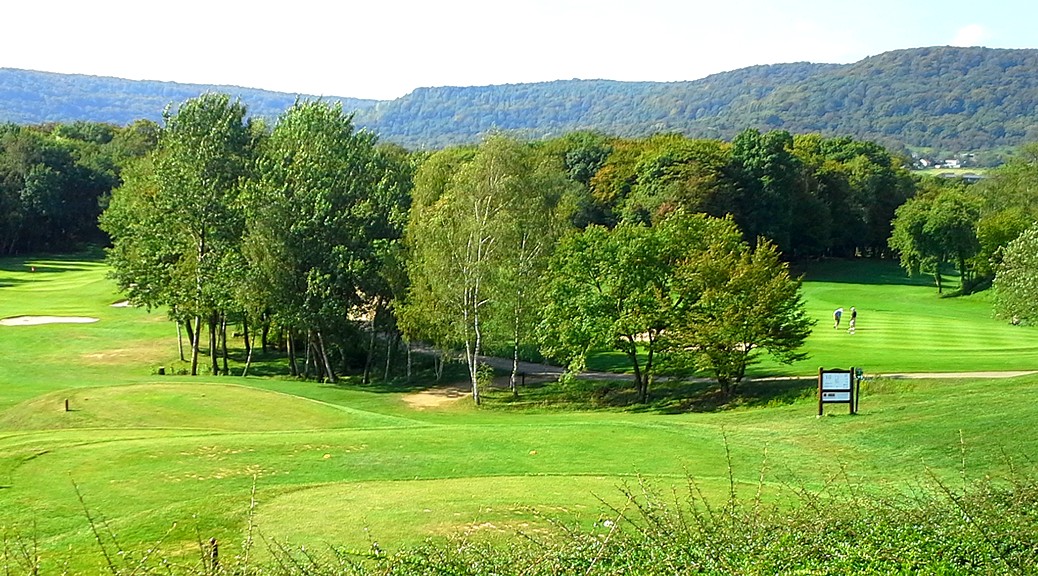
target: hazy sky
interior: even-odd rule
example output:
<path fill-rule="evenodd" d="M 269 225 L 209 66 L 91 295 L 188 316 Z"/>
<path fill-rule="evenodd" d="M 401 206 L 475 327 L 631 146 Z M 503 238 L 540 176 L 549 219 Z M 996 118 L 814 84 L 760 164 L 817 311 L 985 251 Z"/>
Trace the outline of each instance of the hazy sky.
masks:
<path fill-rule="evenodd" d="M 1038 2 L 1019 0 L 965 1 L 873 0 L 853 3 L 840 0 L 520 0 L 505 3 L 492 0 L 299 0 L 287 1 L 187 0 L 20 0 L 0 5 L 4 25 L 0 40 L 0 67 L 194 83 L 235 85 L 306 94 L 391 99 L 425 86 L 462 86 L 543 81 L 570 78 L 667 81 L 690 80 L 751 65 L 801 61 L 847 63 L 893 49 L 941 45 L 1037 48 Z"/>

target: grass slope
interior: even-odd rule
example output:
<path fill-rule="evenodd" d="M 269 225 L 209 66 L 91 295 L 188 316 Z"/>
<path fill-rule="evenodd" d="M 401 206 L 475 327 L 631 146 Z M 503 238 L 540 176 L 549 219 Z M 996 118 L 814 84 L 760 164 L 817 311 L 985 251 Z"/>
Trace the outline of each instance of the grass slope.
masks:
<path fill-rule="evenodd" d="M 907 278 L 894 261 L 834 260 L 812 265 L 806 270 L 803 294 L 808 315 L 817 322 L 804 347 L 809 358 L 790 365 L 779 364 L 761 352 L 759 362 L 748 370 L 748 376 L 809 376 L 817 374 L 819 367 L 832 368 L 862 367 L 868 374 L 933 373 L 984 371 L 1026 371 L 1038 369 L 1038 327 L 1014 326 L 993 317 L 990 291 L 959 297 L 944 297 L 938 294 L 931 277 Z M 621 353 L 609 352 L 598 355 L 588 361 L 590 369 L 624 371 L 629 363 Z M 853 335 L 846 332 L 851 305 L 858 309 L 857 329 Z M 839 330 L 833 328 L 833 311 L 840 306 L 846 310 Z M 957 286 L 946 277 L 946 291 L 953 291 Z"/>
<path fill-rule="evenodd" d="M 1011 466 L 1029 469 L 1038 441 L 1030 432 L 1038 423 L 1038 376 L 1001 380 L 910 381 L 878 378 L 866 384 L 859 417 L 848 417 L 838 406 L 819 419 L 810 394 L 763 406 L 698 413 L 603 411 L 477 410 L 463 400 L 442 409 L 413 410 L 401 398 L 409 388 L 338 386 L 265 378 L 155 377 L 152 370 L 176 356 L 175 334 L 160 314 L 109 306 L 117 298 L 97 261 L 43 259 L 0 262 L 0 317 L 25 314 L 74 314 L 101 318 L 96 324 L 0 328 L 8 361 L 0 364 L 0 528 L 9 540 L 36 538 L 48 568 L 68 560 L 79 573 L 102 564 L 87 512 L 129 549 L 158 543 L 171 557 L 195 558 L 198 539 L 218 538 L 232 555 L 252 521 L 257 537 L 290 544 L 394 547 L 459 532 L 491 537 L 544 530 L 549 517 L 588 524 L 622 498 L 619 486 L 643 480 L 664 488 L 684 486 L 690 474 L 708 496 L 724 499 L 731 479 L 742 494 L 753 494 L 761 479 L 766 498 L 783 502 L 797 486 L 823 491 L 834 482 L 866 493 L 913 490 L 928 474 L 945 480 L 1001 474 Z M 991 369 L 990 358 L 1021 359 L 1017 367 L 1037 368 L 1033 331 L 991 322 L 983 298 L 940 299 L 927 286 L 882 281 L 889 269 L 864 263 L 865 282 L 851 282 L 855 267 L 813 269 L 804 288 L 809 307 L 821 321 L 809 345 L 826 364 L 901 367 L 909 363 L 925 370 Z M 823 324 L 832 307 L 853 305 L 861 310 L 860 331 L 852 336 Z M 1004 334 L 1017 335 L 1017 353 L 999 350 Z M 978 340 L 944 332 L 954 327 L 984 336 Z"/>

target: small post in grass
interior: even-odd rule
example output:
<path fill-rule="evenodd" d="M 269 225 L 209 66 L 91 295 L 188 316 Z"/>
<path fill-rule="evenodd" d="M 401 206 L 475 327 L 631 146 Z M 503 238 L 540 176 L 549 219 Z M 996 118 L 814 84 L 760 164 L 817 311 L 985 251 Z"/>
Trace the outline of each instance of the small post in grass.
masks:
<path fill-rule="evenodd" d="M 64 401 L 64 410 L 65 412 L 69 412 L 70 410 L 69 404 L 69 400 L 67 397 Z"/>
<path fill-rule="evenodd" d="M 849 405 L 849 411 L 852 416 L 857 413 L 857 393 L 855 382 L 857 373 L 854 367 L 849 370 L 819 368 L 818 387 L 819 400 L 818 409 L 818 416 L 822 416 L 824 411 L 824 405 L 830 403 L 845 403 Z"/>

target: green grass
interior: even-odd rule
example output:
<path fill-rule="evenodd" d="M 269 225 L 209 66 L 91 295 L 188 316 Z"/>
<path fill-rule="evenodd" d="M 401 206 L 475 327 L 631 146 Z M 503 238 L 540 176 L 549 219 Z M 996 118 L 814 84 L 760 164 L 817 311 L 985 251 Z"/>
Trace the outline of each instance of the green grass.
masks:
<path fill-rule="evenodd" d="M 993 317 L 990 291 L 959 297 L 942 297 L 935 288 L 931 277 L 907 278 L 894 261 L 854 260 L 832 260 L 813 265 L 806 271 L 803 293 L 808 313 L 817 323 L 804 348 L 810 357 L 792 365 L 782 365 L 762 354 L 760 363 L 750 368 L 749 376 L 815 376 L 820 368 L 862 367 L 867 374 L 885 374 L 927 372 L 1014 371 L 1038 369 L 1038 327 L 1014 326 Z M 601 354 L 589 361 L 589 367 L 601 370 L 625 371 L 628 363 L 624 355 L 614 352 Z M 847 333 L 850 306 L 858 309 L 857 329 L 854 334 Z M 839 330 L 833 328 L 832 312 L 842 306 L 846 312 Z M 953 278 L 947 291 L 957 288 Z"/>
<path fill-rule="evenodd" d="M 67 558 L 76 573 L 102 564 L 86 512 L 128 548 L 141 549 L 158 542 L 171 559 L 196 557 L 198 539 L 218 538 L 229 556 L 238 550 L 250 521 L 250 500 L 255 489 L 254 536 L 272 542 L 367 549 L 374 540 L 388 549 L 458 533 L 495 539 L 548 530 L 550 518 L 588 526 L 623 500 L 622 485 L 644 479 L 662 488 L 682 487 L 690 474 L 709 498 L 725 499 L 731 478 L 740 494 L 753 495 L 763 472 L 766 498 L 776 502 L 790 500 L 793 487 L 821 490 L 836 481 L 868 494 L 913 490 L 928 474 L 947 481 L 1032 468 L 1038 440 L 1032 432 L 1038 424 L 1038 376 L 999 380 L 902 380 L 878 378 L 865 385 L 860 416 L 848 417 L 843 406 L 831 407 L 818 419 L 809 381 L 752 387 L 735 407 L 656 406 L 634 410 L 603 401 L 601 410 L 543 407 L 533 400 L 555 394 L 592 394 L 601 386 L 565 391 L 557 384 L 530 386 L 519 405 L 491 393 L 488 409 L 475 409 L 465 399 L 443 408 L 416 410 L 402 400 L 412 387 L 327 385 L 272 378 L 155 376 L 155 368 L 176 359 L 175 331 L 160 313 L 109 306 L 119 299 L 97 260 L 44 258 L 0 261 L 0 317 L 27 314 L 98 316 L 97 324 L 0 327 L 5 357 L 0 366 L 0 530 L 9 541 L 36 537 L 45 563 L 52 571 Z M 864 366 L 867 371 L 955 371 L 1038 367 L 1038 343 L 1033 329 L 1006 326 L 991 320 L 985 296 L 940 299 L 932 288 L 903 278 L 889 265 L 830 263 L 811 269 L 805 289 L 809 310 L 820 322 L 808 345 L 817 359 L 791 371 L 812 374 L 819 366 Z M 835 332 L 826 322 L 835 305 L 859 307 L 859 333 Z M 696 394 L 695 387 L 672 389 L 673 394 Z"/>

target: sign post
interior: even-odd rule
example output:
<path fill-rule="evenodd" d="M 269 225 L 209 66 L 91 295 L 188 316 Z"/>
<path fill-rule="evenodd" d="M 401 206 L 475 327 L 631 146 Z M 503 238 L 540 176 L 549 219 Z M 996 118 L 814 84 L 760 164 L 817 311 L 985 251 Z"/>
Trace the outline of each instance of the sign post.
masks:
<path fill-rule="evenodd" d="M 823 415 L 824 405 L 832 403 L 848 403 L 850 415 L 856 414 L 857 410 L 858 390 L 855 385 L 857 380 L 857 371 L 853 367 L 849 370 L 836 369 L 830 370 L 819 368 L 818 387 L 819 400 L 818 409 L 818 416 Z"/>

